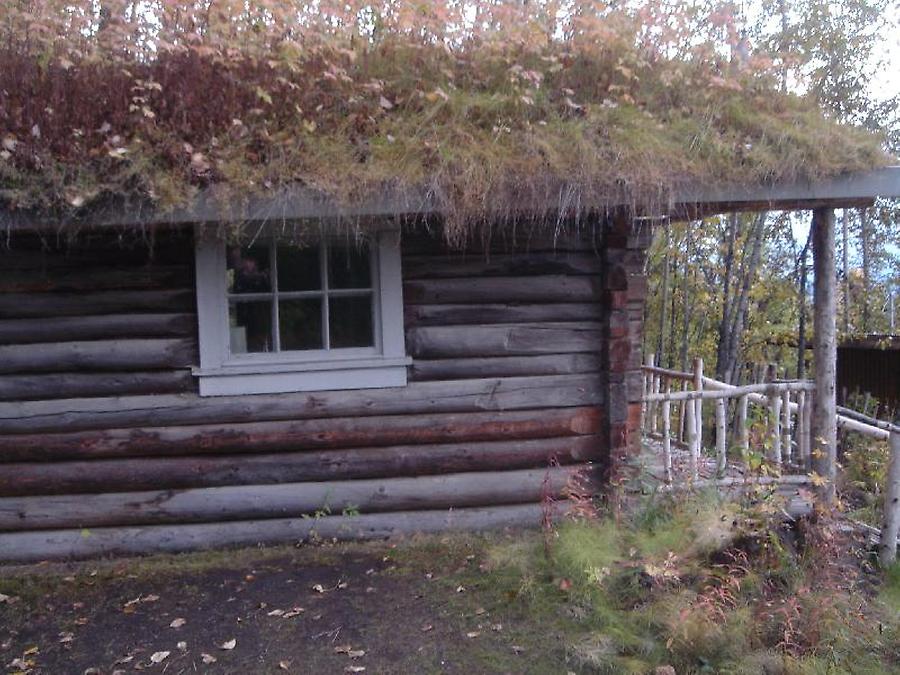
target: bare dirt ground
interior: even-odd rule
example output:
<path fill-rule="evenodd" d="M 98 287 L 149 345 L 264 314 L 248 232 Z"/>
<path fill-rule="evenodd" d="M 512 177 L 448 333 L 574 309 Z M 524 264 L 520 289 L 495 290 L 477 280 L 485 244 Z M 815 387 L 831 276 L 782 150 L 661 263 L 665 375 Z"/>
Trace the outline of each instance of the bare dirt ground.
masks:
<path fill-rule="evenodd" d="M 479 586 L 480 540 L 475 537 L 408 542 L 253 549 L 139 559 L 6 568 L 0 571 L 0 664 L 7 673 L 89 674 L 160 673 L 528 673 L 566 672 L 562 641 L 532 623 L 521 609 Z"/>

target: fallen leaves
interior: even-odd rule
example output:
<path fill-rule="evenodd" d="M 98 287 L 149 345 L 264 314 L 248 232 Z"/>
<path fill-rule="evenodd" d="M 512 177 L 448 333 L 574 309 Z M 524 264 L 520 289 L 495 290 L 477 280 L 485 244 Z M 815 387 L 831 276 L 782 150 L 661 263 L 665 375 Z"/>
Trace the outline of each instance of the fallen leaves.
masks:
<path fill-rule="evenodd" d="M 228 651 L 233 650 L 236 646 L 236 640 L 237 639 L 233 638 L 219 645 L 220 649 Z"/>
<path fill-rule="evenodd" d="M 159 596 L 154 594 L 149 594 L 147 595 L 139 595 L 138 597 L 126 602 L 123 607 L 123 612 L 128 613 L 132 613 L 137 610 L 137 606 L 141 604 L 157 602 L 159 600 Z"/>
<path fill-rule="evenodd" d="M 210 654 L 206 653 L 201 653 L 201 659 L 202 663 L 208 665 L 217 662 L 217 658 Z"/>
<path fill-rule="evenodd" d="M 168 626 L 175 629 L 180 628 L 187 623 L 186 619 L 179 617 L 173 620 Z"/>
<path fill-rule="evenodd" d="M 155 664 L 158 664 L 165 660 L 170 655 L 170 651 L 159 651 L 153 653 L 150 657 L 150 661 Z"/>

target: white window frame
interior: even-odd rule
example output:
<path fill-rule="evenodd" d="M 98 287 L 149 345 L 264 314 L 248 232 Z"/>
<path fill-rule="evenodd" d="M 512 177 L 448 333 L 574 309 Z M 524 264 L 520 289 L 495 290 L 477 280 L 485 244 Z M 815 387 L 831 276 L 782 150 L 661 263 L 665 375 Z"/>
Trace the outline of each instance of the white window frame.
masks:
<path fill-rule="evenodd" d="M 200 365 L 192 373 L 198 378 L 200 396 L 209 396 L 393 387 L 405 386 L 407 382 L 407 367 L 412 361 L 405 354 L 399 230 L 385 230 L 372 234 L 372 267 L 373 347 L 231 354 L 225 238 L 198 229 L 195 235 L 196 259 L 196 280 Z"/>

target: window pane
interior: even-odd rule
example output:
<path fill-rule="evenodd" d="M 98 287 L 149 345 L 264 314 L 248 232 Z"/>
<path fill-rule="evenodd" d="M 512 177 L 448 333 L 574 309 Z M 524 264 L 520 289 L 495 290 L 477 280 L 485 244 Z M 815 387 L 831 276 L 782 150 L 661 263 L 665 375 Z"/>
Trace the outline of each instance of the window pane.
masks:
<path fill-rule="evenodd" d="M 231 246 L 227 250 L 227 288 L 229 293 L 254 293 L 271 291 L 271 282 L 268 244 L 261 243 L 248 247 Z"/>
<path fill-rule="evenodd" d="M 328 248 L 329 288 L 347 289 L 352 288 L 371 288 L 370 256 L 368 245 L 362 244 L 336 245 L 332 244 Z"/>
<path fill-rule="evenodd" d="M 321 272 L 318 246 L 300 248 L 295 246 L 285 245 L 278 245 L 277 249 L 278 263 L 278 285 L 279 291 L 294 291 L 317 290 L 321 289 Z"/>
<path fill-rule="evenodd" d="M 251 302 L 230 302 L 229 316 L 231 354 L 266 352 L 273 351 L 274 347 L 272 336 L 272 301 L 255 301 Z"/>
<path fill-rule="evenodd" d="M 323 349 L 322 330 L 322 300 L 318 298 L 306 299 L 282 300 L 279 304 L 279 318 L 281 350 L 302 350 Z"/>
<path fill-rule="evenodd" d="M 329 302 L 330 342 L 331 348 L 367 347 L 374 346 L 373 333 L 372 302 L 369 295 L 360 297 L 330 297 Z"/>

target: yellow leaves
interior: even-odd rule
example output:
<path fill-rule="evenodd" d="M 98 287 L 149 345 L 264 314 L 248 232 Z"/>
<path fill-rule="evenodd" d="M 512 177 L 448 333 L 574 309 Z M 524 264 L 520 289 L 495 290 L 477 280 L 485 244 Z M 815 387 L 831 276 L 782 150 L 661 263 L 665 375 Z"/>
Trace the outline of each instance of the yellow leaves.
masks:
<path fill-rule="evenodd" d="M 269 105 L 273 105 L 273 100 L 271 94 L 267 91 L 261 87 L 255 87 L 255 94 L 258 99 L 264 102 Z"/>
<path fill-rule="evenodd" d="M 825 486 L 829 484 L 829 480 L 826 478 L 813 471 L 808 474 L 810 481 L 813 485 L 817 487 L 821 487 Z"/>
<path fill-rule="evenodd" d="M 438 87 L 431 92 L 426 94 L 425 95 L 425 99 L 430 102 L 434 103 L 438 101 L 449 102 L 449 96 L 442 88 Z"/>

